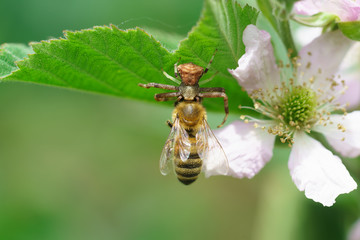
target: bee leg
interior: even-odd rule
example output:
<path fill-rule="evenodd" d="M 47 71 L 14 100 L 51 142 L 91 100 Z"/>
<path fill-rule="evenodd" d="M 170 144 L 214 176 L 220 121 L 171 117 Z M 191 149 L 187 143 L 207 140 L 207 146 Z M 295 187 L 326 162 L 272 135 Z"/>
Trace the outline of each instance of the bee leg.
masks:
<path fill-rule="evenodd" d="M 225 122 L 229 114 L 228 103 L 228 98 L 225 92 L 207 92 L 203 93 L 199 93 L 199 95 L 197 96 L 204 98 L 215 98 L 222 97 L 224 100 L 224 104 L 225 116 L 223 122 L 218 126 L 217 126 L 218 128 L 222 126 Z"/>
<path fill-rule="evenodd" d="M 205 70 L 204 69 L 204 73 L 208 73 L 206 72 L 208 71 L 213 60 L 217 51 L 217 49 L 215 49 L 215 50 L 212 57 L 211 58 Z"/>
<path fill-rule="evenodd" d="M 179 93 L 179 96 L 177 98 L 176 103 L 180 102 L 183 98 Z"/>
<path fill-rule="evenodd" d="M 167 92 L 169 93 L 164 93 L 156 94 L 154 97 L 156 101 L 166 101 L 175 100 L 173 99 L 177 97 L 181 94 L 178 92 Z"/>
<path fill-rule="evenodd" d="M 171 90 L 177 91 L 178 89 L 178 87 L 176 86 L 163 84 L 155 83 L 149 83 L 145 84 L 139 83 L 138 86 L 145 88 L 152 88 L 150 87 L 158 88 L 162 89 Z"/>
<path fill-rule="evenodd" d="M 173 127 L 173 122 L 172 124 L 170 120 L 167 120 L 166 124 L 171 128 Z"/>

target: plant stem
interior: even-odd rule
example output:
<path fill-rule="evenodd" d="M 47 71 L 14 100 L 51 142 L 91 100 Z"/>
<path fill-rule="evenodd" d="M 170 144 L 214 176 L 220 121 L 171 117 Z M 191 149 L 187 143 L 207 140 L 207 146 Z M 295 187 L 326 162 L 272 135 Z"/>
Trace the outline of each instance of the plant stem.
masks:
<path fill-rule="evenodd" d="M 291 58 L 293 58 L 297 56 L 297 50 L 294 43 L 290 28 L 289 21 L 288 19 L 284 19 L 286 20 L 282 20 L 278 21 L 278 32 L 285 46 L 289 52 L 290 59 Z"/>

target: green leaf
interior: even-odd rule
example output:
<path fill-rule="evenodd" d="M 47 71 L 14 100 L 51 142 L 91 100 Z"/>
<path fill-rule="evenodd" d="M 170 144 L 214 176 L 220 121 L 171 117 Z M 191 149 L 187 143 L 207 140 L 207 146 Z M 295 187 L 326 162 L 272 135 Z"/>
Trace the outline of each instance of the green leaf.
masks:
<path fill-rule="evenodd" d="M 354 21 L 352 22 L 339 22 L 338 25 L 340 29 L 343 33 L 344 35 L 353 40 L 360 41 L 360 21 Z"/>
<path fill-rule="evenodd" d="M 274 29 L 278 32 L 278 21 L 274 15 L 273 12 L 274 7 L 273 6 L 270 0 L 258 0 L 256 1 L 260 9 L 262 14 L 266 17 Z"/>
<path fill-rule="evenodd" d="M 166 32 L 162 30 L 158 29 L 150 28 L 145 28 L 145 31 L 152 35 L 155 38 L 166 48 L 170 50 L 175 50 L 178 48 L 179 44 L 179 42 L 185 38 L 187 36 L 180 35 L 176 33 L 170 32 Z"/>
<path fill-rule="evenodd" d="M 214 72 L 219 72 L 213 81 L 203 86 L 206 87 L 216 86 L 225 88 L 229 97 L 230 109 L 234 111 L 238 110 L 238 105 L 251 104 L 250 100 L 227 70 L 229 68 L 236 68 L 238 60 L 244 52 L 244 46 L 242 42 L 242 32 L 248 24 L 255 24 L 258 13 L 255 9 L 248 6 L 242 8 L 236 1 L 216 0 L 206 0 L 202 16 L 196 27 L 191 32 L 186 40 L 182 41 L 178 50 L 174 53 L 168 51 L 162 44 L 171 49 L 175 49 L 181 37 L 177 35 L 166 34 L 160 31 L 150 30 L 161 39 L 160 43 L 140 28 L 123 31 L 114 26 L 106 27 L 100 27 L 74 32 L 65 32 L 65 38 L 49 40 L 31 44 L 35 53 L 28 58 L 18 64 L 20 70 L 5 78 L 4 81 L 21 81 L 105 94 L 132 98 L 149 101 L 156 103 L 153 98 L 154 94 L 164 92 L 162 89 L 146 89 L 138 87 L 138 83 L 156 82 L 166 84 L 174 84 L 162 74 L 164 69 L 169 75 L 174 75 L 174 65 L 181 56 L 181 63 L 192 62 L 201 66 L 206 67 L 215 49 L 219 49 L 209 72 L 203 79 L 210 77 Z M 212 100 L 210 99 L 203 102 L 208 109 L 223 112 L 223 99 Z M 172 105 L 171 101 L 163 104 Z"/>
<path fill-rule="evenodd" d="M 207 0 L 200 20 L 189 34 L 188 38 L 182 41 L 179 48 L 175 53 L 178 58 L 181 57 L 181 63 L 192 62 L 200 66 L 206 67 L 215 50 L 218 49 L 209 71 L 203 78 L 206 79 L 217 73 L 214 80 L 204 85 L 204 87 L 224 87 L 229 98 L 229 102 L 230 112 L 237 112 L 239 105 L 248 105 L 252 102 L 241 88 L 235 79 L 229 74 L 228 69 L 233 69 L 237 67 L 237 63 L 239 59 L 245 52 L 245 47 L 242 41 L 243 30 L 250 24 L 255 24 L 258 14 L 257 10 L 247 5 L 243 9 L 239 4 L 234 1 L 220 0 Z M 223 104 L 222 99 L 205 99 L 204 104 L 209 109 L 223 110 Z"/>
<path fill-rule="evenodd" d="M 24 81 L 81 90 L 114 95 L 124 97 L 130 97 L 145 100 L 153 101 L 153 95 L 154 91 L 143 89 L 137 86 L 138 83 L 144 83 L 153 81 L 163 83 L 168 82 L 162 73 L 162 68 L 167 69 L 173 68 L 172 64 L 176 61 L 172 60 L 172 55 L 157 41 L 142 30 L 138 29 L 123 31 L 114 26 L 109 27 L 95 27 L 91 29 L 74 32 L 65 32 L 65 39 L 56 39 L 39 43 L 32 44 L 35 54 L 24 61 L 19 63 L 20 70 L 4 79 L 6 81 Z"/>
<path fill-rule="evenodd" d="M 4 77 L 10 74 L 14 71 L 18 69 L 15 62 L 24 59 L 27 55 L 28 54 L 33 53 L 32 48 L 23 44 L 4 44 L 0 46 L 0 78 Z"/>

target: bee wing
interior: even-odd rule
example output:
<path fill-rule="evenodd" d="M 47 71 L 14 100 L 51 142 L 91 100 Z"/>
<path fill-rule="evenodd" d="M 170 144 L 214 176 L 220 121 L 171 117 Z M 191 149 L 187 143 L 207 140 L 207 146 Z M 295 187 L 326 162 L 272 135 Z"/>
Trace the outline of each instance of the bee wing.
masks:
<path fill-rule="evenodd" d="M 220 144 L 215 136 L 211 130 L 205 118 L 203 121 L 196 135 L 196 142 L 198 154 L 203 161 L 203 171 L 205 172 L 205 176 L 208 177 L 212 175 L 226 175 L 228 171 L 229 167 L 227 158 Z"/>
<path fill-rule="evenodd" d="M 173 164 L 175 155 L 175 150 L 179 150 L 179 155 L 182 161 L 186 161 L 189 158 L 191 145 L 188 134 L 184 128 L 182 127 L 178 118 L 176 118 L 173 124 L 171 131 L 162 151 L 160 159 L 160 170 L 163 175 L 167 175 L 173 168 Z"/>

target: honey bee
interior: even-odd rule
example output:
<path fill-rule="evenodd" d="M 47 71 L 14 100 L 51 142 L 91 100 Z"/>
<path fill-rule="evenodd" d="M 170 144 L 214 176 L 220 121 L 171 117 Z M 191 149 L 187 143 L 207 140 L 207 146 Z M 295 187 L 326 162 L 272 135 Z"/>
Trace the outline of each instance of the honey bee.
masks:
<path fill-rule="evenodd" d="M 215 52 L 206 68 L 190 63 L 186 63 L 179 65 L 177 62 L 174 66 L 175 72 L 175 78 L 163 72 L 166 77 L 181 85 L 177 86 L 160 84 L 157 83 L 139 84 L 139 86 L 146 88 L 152 87 L 176 91 L 157 94 L 153 97 L 158 101 L 167 101 L 176 98 L 175 107 L 172 114 L 172 122 L 167 121 L 171 131 L 162 151 L 160 159 L 160 171 L 165 176 L 175 168 L 176 175 L 179 181 L 186 185 L 190 184 L 196 180 L 201 171 L 205 172 L 205 176 L 220 174 L 225 175 L 228 170 L 228 162 L 225 154 L 220 144 L 211 130 L 207 122 L 206 110 L 201 103 L 203 98 L 211 98 L 222 97 L 224 101 L 225 116 L 223 122 L 217 127 L 221 127 L 225 122 L 228 116 L 228 99 L 223 88 L 199 88 L 199 79 L 207 72 L 212 62 L 216 52 Z M 210 81 L 215 75 L 207 80 Z M 177 79 L 179 76 L 181 81 Z"/>

